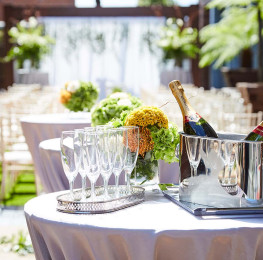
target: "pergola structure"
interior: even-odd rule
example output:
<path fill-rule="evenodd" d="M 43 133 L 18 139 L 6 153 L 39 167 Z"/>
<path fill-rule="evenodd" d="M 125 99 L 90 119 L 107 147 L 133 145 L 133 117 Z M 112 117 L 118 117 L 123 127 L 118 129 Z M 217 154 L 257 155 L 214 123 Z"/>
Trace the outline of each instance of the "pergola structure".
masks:
<path fill-rule="evenodd" d="M 18 4 L 14 0 L 12 5 L 8 2 L 3 4 L 4 0 L 0 1 L 0 8 L 2 1 L 3 15 L 3 19 L 5 23 L 4 46 L 1 55 L 5 55 L 11 46 L 10 42 L 8 40 L 8 30 L 20 20 L 25 19 L 31 16 L 56 17 L 121 17 L 145 17 L 158 16 L 183 18 L 188 15 L 189 19 L 188 22 L 192 27 L 200 29 L 208 24 L 209 18 L 208 13 L 204 7 L 206 1 L 200 1 L 199 5 L 192 5 L 188 7 L 183 7 L 175 6 L 169 7 L 161 6 L 122 8 L 104 8 L 100 7 L 100 0 L 96 0 L 98 6 L 94 8 L 77 8 L 73 5 L 72 0 L 62 0 L 54 2 L 49 0 L 42 1 L 36 0 L 23 0 Z M 202 86 L 207 90 L 209 87 L 209 77 L 208 68 L 202 69 L 198 68 L 198 57 L 191 60 L 192 66 L 192 72 L 194 84 L 197 86 Z M 0 82 L 2 87 L 6 88 L 13 84 L 13 65 L 12 62 L 2 65 L 4 77 L 3 78 L 3 82 Z"/>

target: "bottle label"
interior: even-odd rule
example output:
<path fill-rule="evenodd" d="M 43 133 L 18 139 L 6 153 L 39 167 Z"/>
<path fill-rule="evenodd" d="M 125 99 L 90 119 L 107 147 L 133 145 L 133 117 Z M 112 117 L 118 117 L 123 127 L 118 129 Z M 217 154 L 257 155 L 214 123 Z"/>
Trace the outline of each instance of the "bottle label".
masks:
<path fill-rule="evenodd" d="M 256 127 L 253 131 L 255 133 L 261 136 L 263 136 L 263 126 L 260 125 Z"/>
<path fill-rule="evenodd" d="M 185 123 L 190 122 L 190 121 L 193 122 L 198 122 L 200 120 L 201 116 L 197 113 L 193 114 L 190 115 L 186 116 L 185 117 Z"/>

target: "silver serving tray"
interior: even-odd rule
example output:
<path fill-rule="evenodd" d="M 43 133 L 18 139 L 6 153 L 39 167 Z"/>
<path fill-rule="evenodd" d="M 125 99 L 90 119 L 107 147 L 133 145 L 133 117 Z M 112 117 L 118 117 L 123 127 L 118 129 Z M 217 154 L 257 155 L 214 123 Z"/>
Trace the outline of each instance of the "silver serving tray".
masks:
<path fill-rule="evenodd" d="M 190 202 L 188 202 L 180 200 L 178 191 L 171 191 L 167 190 L 163 191 L 162 190 L 163 195 L 170 200 L 187 211 L 196 216 L 213 216 L 222 215 L 235 217 L 239 216 L 239 217 L 243 216 L 244 217 L 263 217 L 263 207 L 256 207 L 258 206 L 251 207 L 247 207 L 225 208 L 220 208 L 208 206 Z"/>
<path fill-rule="evenodd" d="M 144 201 L 144 197 L 145 189 L 141 187 L 131 187 L 131 194 L 127 195 L 127 190 L 125 185 L 120 185 L 119 187 L 120 197 L 114 199 L 115 186 L 108 186 L 109 195 L 113 198 L 108 200 L 103 200 L 102 196 L 104 191 L 104 186 L 99 186 L 95 188 L 95 192 L 97 197 L 95 202 L 89 201 L 90 193 L 90 188 L 86 189 L 87 195 L 87 201 L 81 201 L 81 190 L 74 190 L 74 201 L 70 200 L 70 196 L 69 192 L 58 196 L 57 199 L 57 210 L 61 212 L 76 214 L 96 214 L 107 213 L 115 211 L 129 207 L 140 203 Z"/>

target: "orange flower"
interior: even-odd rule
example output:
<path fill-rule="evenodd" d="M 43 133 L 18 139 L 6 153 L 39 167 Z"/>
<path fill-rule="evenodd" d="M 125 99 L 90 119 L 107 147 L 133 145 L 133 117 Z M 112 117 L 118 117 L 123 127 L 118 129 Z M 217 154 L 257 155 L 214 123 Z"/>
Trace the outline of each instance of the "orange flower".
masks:
<path fill-rule="evenodd" d="M 154 146 L 154 143 L 152 139 L 151 134 L 149 129 L 145 127 L 139 127 L 140 140 L 139 141 L 139 153 L 143 158 L 145 154 L 145 153 L 151 150 L 153 150 Z"/>
<path fill-rule="evenodd" d="M 66 104 L 69 100 L 71 97 L 71 93 L 66 90 L 62 89 L 60 93 L 60 101 L 62 104 Z"/>

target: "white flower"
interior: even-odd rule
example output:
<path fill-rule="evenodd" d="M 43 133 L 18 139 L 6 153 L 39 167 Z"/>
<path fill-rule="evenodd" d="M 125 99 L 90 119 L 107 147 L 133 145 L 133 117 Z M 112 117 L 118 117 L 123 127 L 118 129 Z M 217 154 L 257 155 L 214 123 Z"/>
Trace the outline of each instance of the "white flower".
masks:
<path fill-rule="evenodd" d="M 14 47 L 13 52 L 14 50 L 14 53 L 18 54 L 19 52 L 19 48 L 18 47 Z"/>
<path fill-rule="evenodd" d="M 176 24 L 180 27 L 182 27 L 184 24 L 183 20 L 179 18 L 179 19 L 176 20 Z"/>
<path fill-rule="evenodd" d="M 168 26 L 172 25 L 174 20 L 172 19 L 174 18 L 168 18 L 166 21 L 167 26 Z"/>
<path fill-rule="evenodd" d="M 117 103 L 117 105 L 127 106 L 131 106 L 132 104 L 130 100 L 131 99 L 120 99 Z"/>
<path fill-rule="evenodd" d="M 30 40 L 30 36 L 26 34 L 20 34 L 17 40 L 18 45 L 22 46 L 24 44 L 29 42 Z"/>
<path fill-rule="evenodd" d="M 189 27 L 188 29 L 187 27 L 187 32 L 188 34 L 192 34 L 193 32 L 193 28 Z"/>
<path fill-rule="evenodd" d="M 117 92 L 112 94 L 111 93 L 110 98 L 112 98 L 119 99 L 117 98 L 122 99 L 128 99 L 129 97 L 130 96 L 126 93 L 122 92 Z"/>
<path fill-rule="evenodd" d="M 38 24 L 38 22 L 36 18 L 34 17 L 30 17 L 28 21 L 28 24 L 30 28 L 35 28 Z"/>
<path fill-rule="evenodd" d="M 16 27 L 12 27 L 9 32 L 11 32 L 9 33 L 13 36 L 17 36 L 18 34 L 19 33 L 17 28 Z"/>
<path fill-rule="evenodd" d="M 26 28 L 28 27 L 28 22 L 24 20 L 21 20 L 20 23 L 19 23 L 21 27 Z"/>
<path fill-rule="evenodd" d="M 78 81 L 71 81 L 69 82 L 68 82 L 67 86 L 67 90 L 72 93 L 74 93 L 80 86 L 80 82 Z"/>

